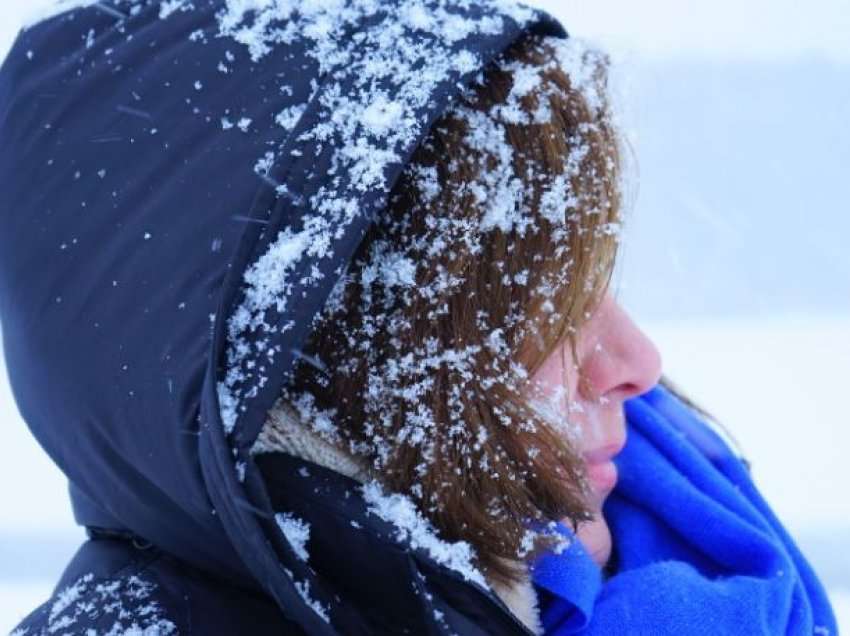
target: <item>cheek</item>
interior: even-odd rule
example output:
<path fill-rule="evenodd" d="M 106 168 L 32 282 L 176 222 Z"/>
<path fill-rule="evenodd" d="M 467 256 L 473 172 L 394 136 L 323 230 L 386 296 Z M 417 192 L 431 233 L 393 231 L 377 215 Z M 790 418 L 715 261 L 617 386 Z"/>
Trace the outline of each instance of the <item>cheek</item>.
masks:
<path fill-rule="evenodd" d="M 534 374 L 533 379 L 541 393 L 541 406 L 556 417 L 562 426 L 562 431 L 576 451 L 580 452 L 597 442 L 599 433 L 594 411 L 590 404 L 582 397 L 579 385 L 579 374 L 573 363 L 571 356 L 558 352 L 548 357 L 538 371 Z"/>
<path fill-rule="evenodd" d="M 563 384 L 563 373 L 564 371 L 558 356 L 550 355 L 544 362 L 540 369 L 535 373 L 534 378 L 544 389 L 554 389 Z"/>
<path fill-rule="evenodd" d="M 576 400 L 577 382 L 577 375 L 571 357 L 564 352 L 564 356 L 559 349 L 548 357 L 534 375 L 533 379 L 548 402 L 562 414 L 565 415 L 569 412 L 568 395 L 571 400 Z"/>
<path fill-rule="evenodd" d="M 582 361 L 579 391 L 583 399 L 595 404 L 600 403 L 604 404 L 605 400 L 601 397 L 605 394 L 613 369 L 614 362 L 601 343 L 597 342 Z"/>

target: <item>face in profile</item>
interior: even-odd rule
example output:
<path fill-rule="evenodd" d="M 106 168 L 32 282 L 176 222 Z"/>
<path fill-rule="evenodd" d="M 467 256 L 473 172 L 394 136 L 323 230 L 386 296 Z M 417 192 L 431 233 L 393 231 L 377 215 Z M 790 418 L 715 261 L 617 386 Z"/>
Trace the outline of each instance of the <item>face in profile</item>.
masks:
<path fill-rule="evenodd" d="M 589 506 L 594 515 L 593 519 L 579 525 L 577 535 L 597 563 L 604 567 L 611 555 L 611 534 L 601 512 L 604 501 L 616 485 L 617 471 L 612 459 L 621 451 L 627 439 L 623 405 L 624 401 L 647 391 L 658 382 L 661 372 L 660 354 L 654 345 L 610 294 L 605 296 L 596 311 L 579 332 L 575 359 L 569 344 L 565 343 L 550 354 L 533 377 L 559 416 L 571 424 L 576 436 L 576 443 L 585 463 L 589 488 Z"/>
<path fill-rule="evenodd" d="M 588 326 L 585 312 L 596 305 L 614 267 L 622 215 L 619 137 L 605 97 L 607 59 L 570 40 L 527 39 L 465 92 L 420 145 L 388 198 L 388 205 L 364 237 L 304 350 L 322 365 L 301 364 L 282 397 L 321 422 L 332 412 L 334 427 L 314 427 L 330 443 L 346 446 L 373 469 L 386 489 L 409 495 L 446 539 L 469 542 L 487 579 L 509 586 L 524 578 L 532 547 L 556 547 L 559 538 L 534 532 L 541 542 L 529 541 L 529 522 L 570 519 L 573 526 L 597 509 L 614 482 L 608 459 L 623 446 L 622 401 L 650 387 L 656 380 L 643 338 L 609 298 Z M 571 397 L 556 406 L 559 416 L 530 409 L 526 369 L 538 369 L 543 361 L 542 379 Z M 580 356 L 572 363 L 561 358 L 570 349 L 556 346 L 564 333 L 585 324 Z M 585 462 L 577 445 L 559 422 L 581 423 Z M 595 504 L 583 487 L 585 472 L 596 485 Z M 518 73 L 517 91 L 509 89 Z"/>

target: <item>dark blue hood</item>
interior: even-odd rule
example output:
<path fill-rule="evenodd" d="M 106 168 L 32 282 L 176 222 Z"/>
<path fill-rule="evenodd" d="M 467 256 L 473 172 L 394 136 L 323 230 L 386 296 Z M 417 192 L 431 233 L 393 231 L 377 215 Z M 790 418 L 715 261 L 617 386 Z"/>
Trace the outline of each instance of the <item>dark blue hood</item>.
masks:
<path fill-rule="evenodd" d="M 262 10 L 240 14 L 222 0 L 166 1 L 113 0 L 63 13 L 21 32 L 0 73 L 0 314 L 8 368 L 17 404 L 35 436 L 68 477 L 77 522 L 136 535 L 213 577 L 270 594 L 288 617 L 310 633 L 331 633 L 354 620 L 334 603 L 334 585 L 298 559 L 275 526 L 268 486 L 249 452 L 311 326 L 377 210 L 381 210 L 400 171 L 433 122 L 472 77 L 525 31 L 565 36 L 559 24 L 546 15 L 502 0 L 468 0 L 306 3 L 301 12 L 279 8 L 275 20 Z M 277 250 L 281 298 L 251 282 L 271 250 Z M 307 608 L 299 592 L 306 585 L 312 598 L 332 611 L 330 625 Z"/>

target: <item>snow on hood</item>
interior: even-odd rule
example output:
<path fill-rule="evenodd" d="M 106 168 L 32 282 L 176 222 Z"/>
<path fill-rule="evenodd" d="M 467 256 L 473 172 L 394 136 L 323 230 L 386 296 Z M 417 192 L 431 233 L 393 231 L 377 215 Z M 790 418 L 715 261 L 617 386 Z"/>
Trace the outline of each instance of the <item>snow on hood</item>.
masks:
<path fill-rule="evenodd" d="M 422 117 L 437 90 L 482 68 L 481 52 L 463 44 L 483 36 L 497 36 L 504 31 L 506 18 L 523 28 L 536 16 L 533 10 L 511 2 L 500 1 L 470 5 L 471 11 L 460 11 L 450 3 L 400 2 L 392 11 L 372 0 L 349 2 L 338 0 L 299 6 L 289 2 L 230 2 L 218 16 L 220 32 L 246 46 L 254 62 L 264 58 L 280 43 L 288 44 L 298 37 L 307 43 L 303 53 L 317 62 L 319 77 L 332 76 L 334 84 L 310 95 L 305 103 L 290 106 L 281 114 L 287 121 L 293 108 L 301 112 L 301 124 L 293 132 L 299 144 L 328 144 L 317 159 L 334 178 L 313 188 L 308 197 L 282 182 L 276 185 L 277 194 L 305 211 L 294 226 L 286 226 L 244 274 L 245 296 L 228 321 L 228 372 L 218 391 L 226 430 L 231 433 L 246 402 L 260 394 L 280 349 L 273 341 L 295 327 L 289 300 L 339 278 L 324 271 L 324 262 L 338 262 L 339 245 L 351 246 L 345 239 L 375 213 L 363 201 L 378 192 L 377 204 L 390 189 L 390 180 L 425 133 L 431 120 Z M 263 174 L 274 181 L 274 169 L 265 166 L 278 158 L 273 154 L 263 158 Z M 371 25 L 348 39 L 342 35 L 368 19 Z M 301 148 L 287 148 L 289 155 L 301 156 Z M 293 158 L 281 155 L 278 162 L 284 165 Z M 303 117 L 308 103 L 311 117 Z"/>

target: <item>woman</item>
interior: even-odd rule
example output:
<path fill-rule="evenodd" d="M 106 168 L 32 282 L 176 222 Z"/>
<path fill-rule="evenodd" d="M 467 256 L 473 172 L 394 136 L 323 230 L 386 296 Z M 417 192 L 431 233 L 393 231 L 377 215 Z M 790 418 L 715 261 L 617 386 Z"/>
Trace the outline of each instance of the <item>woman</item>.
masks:
<path fill-rule="evenodd" d="M 688 631 L 767 633 L 835 630 L 821 586 L 726 447 L 676 398 L 654 386 L 660 373 L 657 352 L 607 293 L 621 212 L 618 144 L 604 93 L 604 59 L 577 46 L 549 16 L 509 2 L 421 2 L 255 3 L 103 1 L 63 13 L 22 32 L 0 75 L 3 233 L 0 290 L 5 349 L 16 399 L 34 434 L 68 475 L 76 519 L 90 534 L 49 600 L 23 621 L 17 633 L 363 634 L 668 633 Z M 609 461 L 619 450 L 620 483 L 607 500 L 617 472 Z M 625 449 L 624 403 L 631 429 Z"/>

